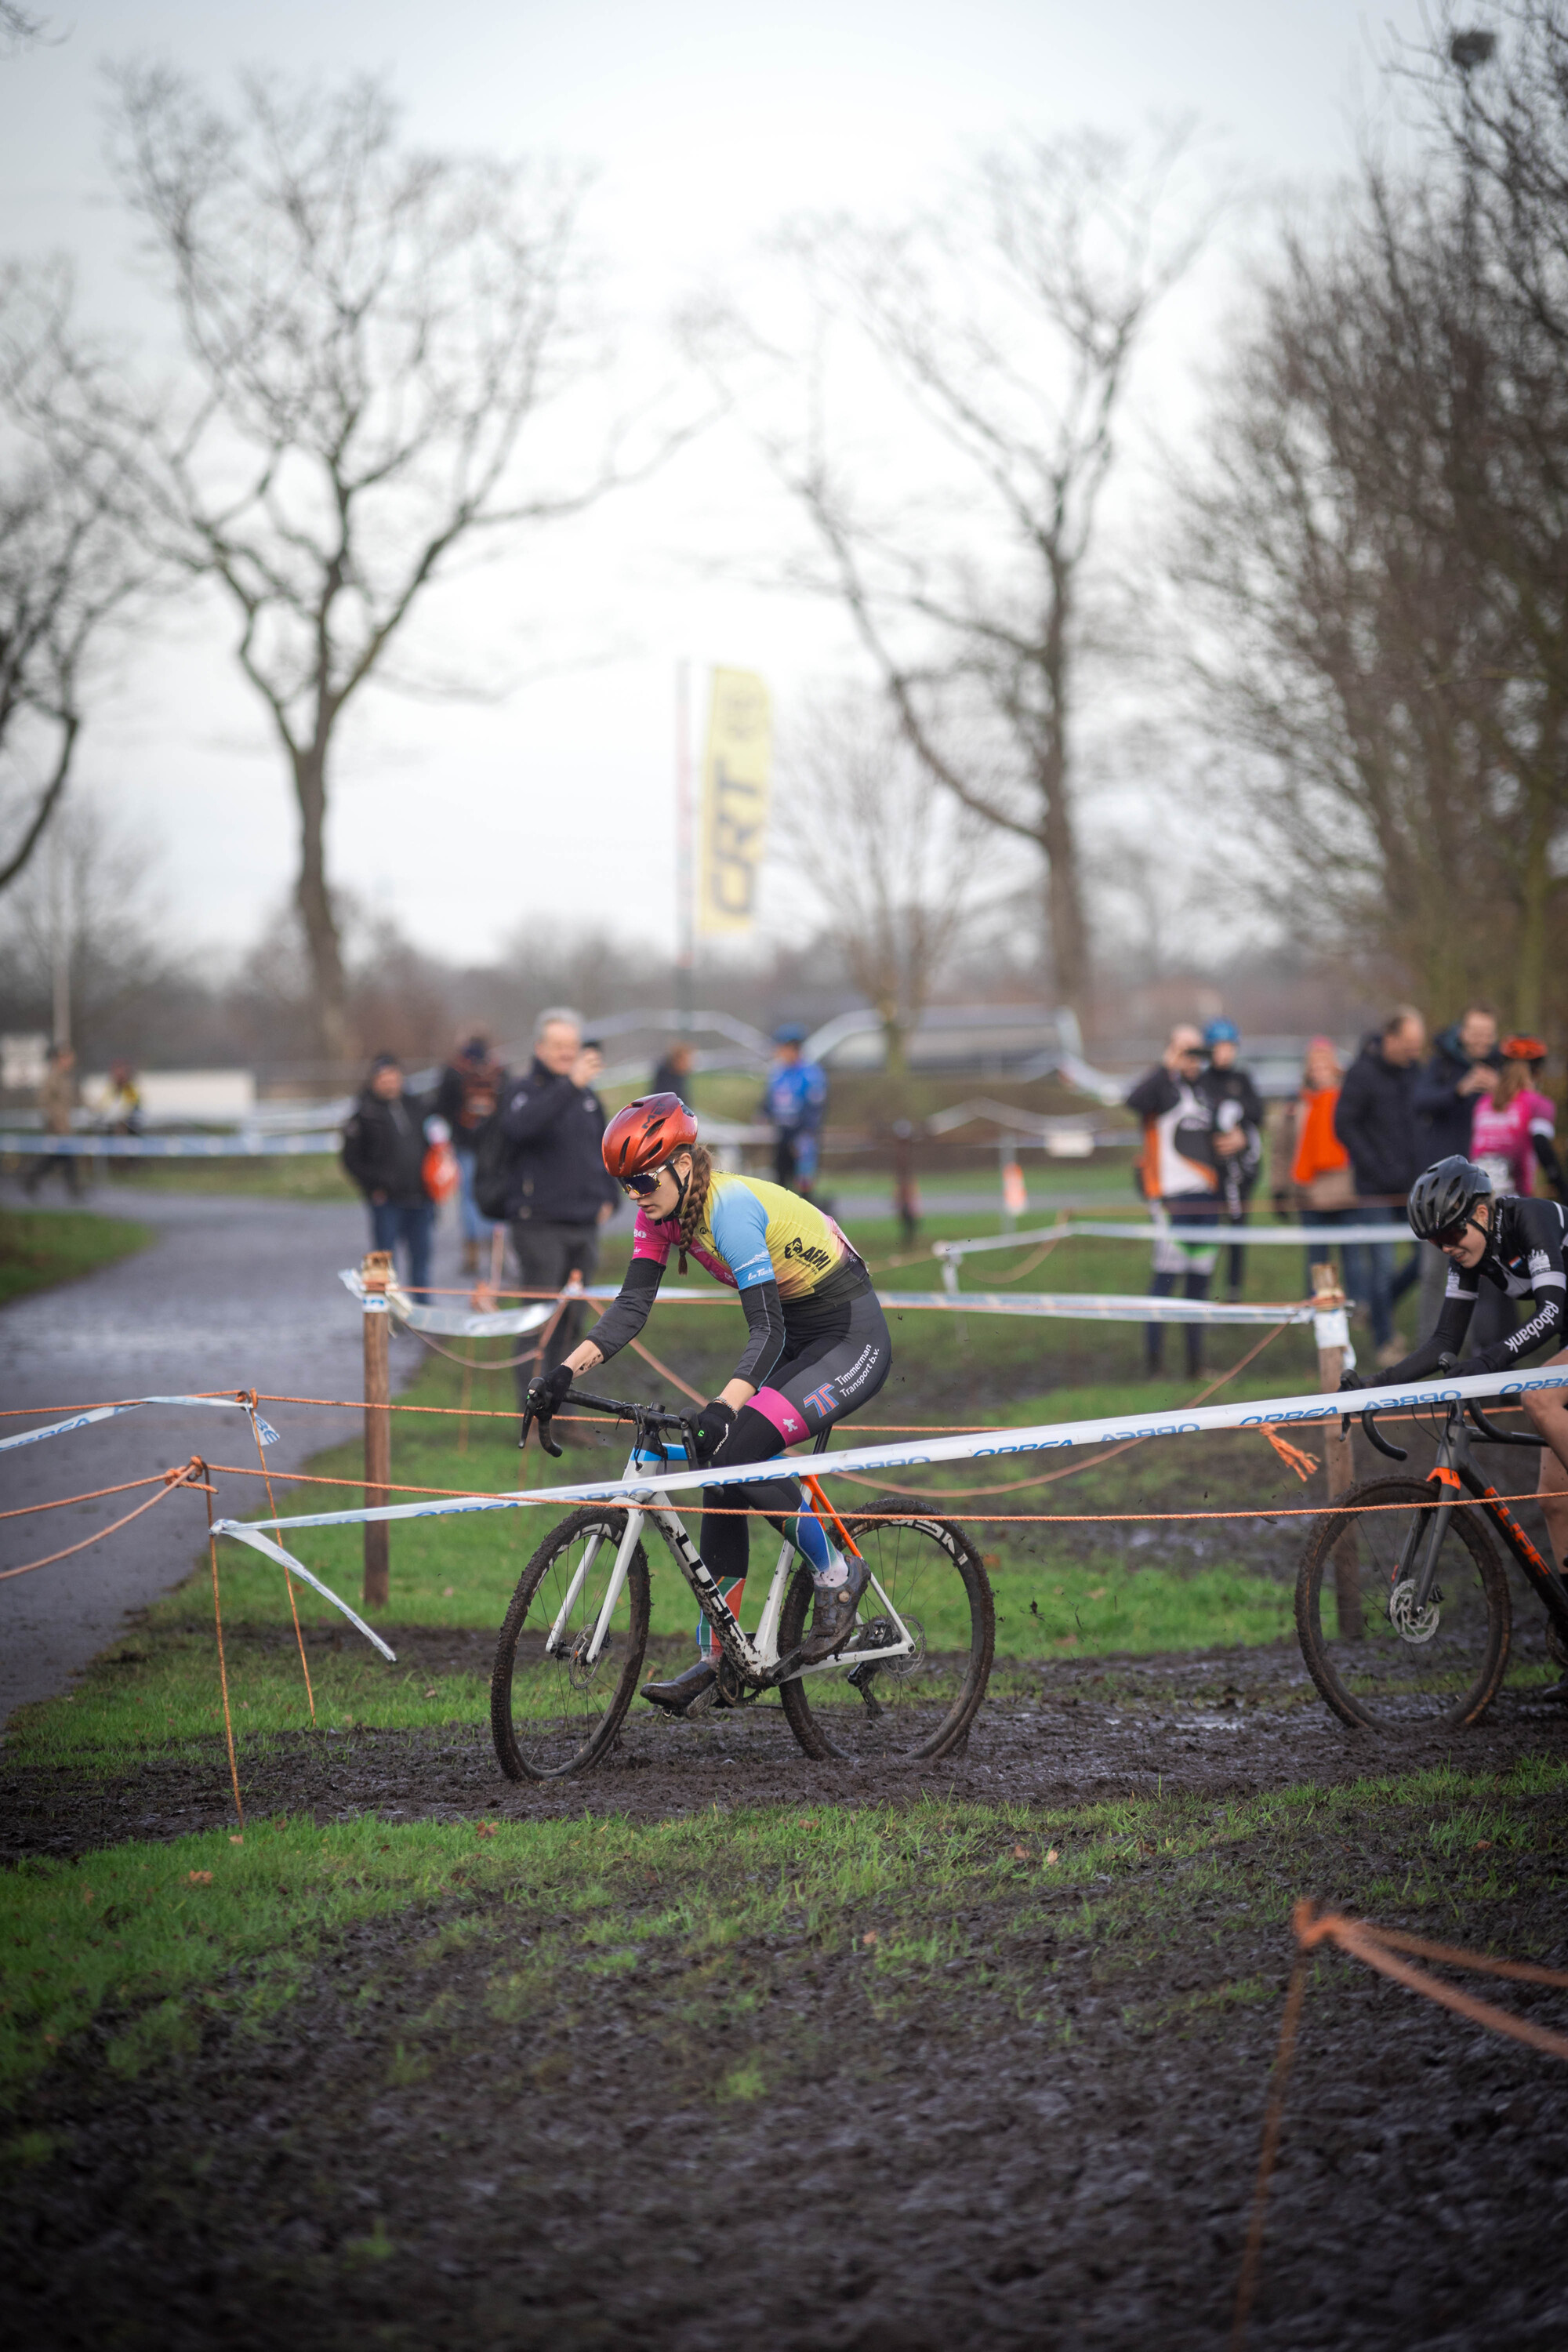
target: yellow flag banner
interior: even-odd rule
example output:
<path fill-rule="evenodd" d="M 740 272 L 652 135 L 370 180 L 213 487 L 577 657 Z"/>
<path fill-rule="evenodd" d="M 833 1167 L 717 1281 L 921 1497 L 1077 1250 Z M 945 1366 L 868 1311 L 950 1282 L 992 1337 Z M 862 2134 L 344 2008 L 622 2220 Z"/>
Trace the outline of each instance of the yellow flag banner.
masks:
<path fill-rule="evenodd" d="M 769 808 L 772 739 L 770 695 L 763 680 L 753 672 L 718 667 L 712 672 L 711 704 L 703 772 L 700 860 L 698 882 L 698 928 L 704 936 L 749 930 L 754 919 L 757 875 L 763 853 Z"/>

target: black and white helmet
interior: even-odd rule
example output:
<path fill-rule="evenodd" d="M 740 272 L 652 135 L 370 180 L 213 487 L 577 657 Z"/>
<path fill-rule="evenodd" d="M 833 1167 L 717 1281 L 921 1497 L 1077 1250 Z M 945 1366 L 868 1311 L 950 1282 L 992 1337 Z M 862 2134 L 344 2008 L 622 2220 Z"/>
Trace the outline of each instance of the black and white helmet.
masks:
<path fill-rule="evenodd" d="M 1480 1165 L 1461 1155 L 1451 1155 L 1436 1163 L 1418 1176 L 1408 1195 L 1407 1216 L 1411 1231 L 1422 1240 L 1436 1244 L 1458 1238 L 1479 1203 L 1490 1201 L 1494 1192 L 1491 1178 Z"/>

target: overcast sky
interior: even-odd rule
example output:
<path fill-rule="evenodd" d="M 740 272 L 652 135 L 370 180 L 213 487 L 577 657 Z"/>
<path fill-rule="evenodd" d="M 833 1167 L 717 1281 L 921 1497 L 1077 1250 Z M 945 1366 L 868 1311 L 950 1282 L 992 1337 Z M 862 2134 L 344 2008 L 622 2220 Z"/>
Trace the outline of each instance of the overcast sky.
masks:
<path fill-rule="evenodd" d="M 109 188 L 100 155 L 103 59 L 153 51 L 223 85 L 246 62 L 315 77 L 384 68 L 420 143 L 565 154 L 598 168 L 589 227 L 612 265 L 612 295 L 652 331 L 686 292 L 716 277 L 744 281 L 754 240 L 792 210 L 844 205 L 874 211 L 928 195 L 975 149 L 1015 129 L 1137 131 L 1151 119 L 1194 111 L 1242 173 L 1275 187 L 1328 183 L 1352 162 L 1358 126 L 1381 105 L 1379 65 L 1398 35 L 1420 33 L 1415 0 L 1373 11 L 1349 1 L 1104 0 L 793 0 L 789 7 L 714 0 L 274 0 L 272 6 L 80 0 L 53 16 L 65 39 L 0 64 L 0 241 L 9 254 L 76 256 L 87 316 L 168 350 L 168 319 L 134 265 L 134 235 Z M 853 653 L 832 613 L 725 583 L 706 562 L 726 541 L 745 554 L 778 525 L 737 441 L 706 441 L 650 486 L 528 546 L 447 599 L 429 641 L 482 640 L 490 656 L 547 673 L 493 707 L 431 708 L 372 693 L 343 741 L 331 835 L 333 868 L 442 953 L 479 956 L 525 919 L 605 916 L 660 941 L 671 938 L 673 674 L 679 656 L 759 668 L 784 708 L 804 679 L 849 669 Z M 217 606 L 186 613 L 174 636 L 138 653 L 121 695 L 86 736 L 80 775 L 158 845 L 169 898 L 190 937 L 220 953 L 256 932 L 289 884 L 294 820 L 286 778 L 231 661 L 232 624 Z M 1225 256 L 1152 352 L 1136 394 L 1145 421 L 1191 417 L 1204 333 L 1226 295 Z"/>

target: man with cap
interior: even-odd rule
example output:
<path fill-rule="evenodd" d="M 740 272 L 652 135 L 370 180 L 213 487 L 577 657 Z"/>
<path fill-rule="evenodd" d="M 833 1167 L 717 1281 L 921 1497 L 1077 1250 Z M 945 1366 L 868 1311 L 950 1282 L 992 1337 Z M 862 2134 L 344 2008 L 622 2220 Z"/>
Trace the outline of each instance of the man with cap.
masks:
<path fill-rule="evenodd" d="M 1224 1017 L 1208 1021 L 1202 1036 L 1208 1065 L 1198 1076 L 1195 1089 L 1213 1112 L 1213 1151 L 1219 1174 L 1223 1215 L 1231 1226 L 1242 1226 L 1261 1165 L 1264 1109 L 1252 1076 L 1237 1063 L 1241 1032 L 1234 1022 Z M 1243 1291 L 1246 1252 L 1235 1242 L 1228 1248 L 1226 1295 L 1230 1300 L 1239 1300 Z"/>
<path fill-rule="evenodd" d="M 806 1198 L 812 1197 L 817 1171 L 821 1126 L 827 1096 L 827 1079 L 820 1066 L 805 1058 L 804 1049 L 807 1033 L 803 1024 L 784 1024 L 773 1034 L 777 1054 L 770 1068 L 761 1110 L 774 1128 L 774 1176 L 777 1182 Z"/>

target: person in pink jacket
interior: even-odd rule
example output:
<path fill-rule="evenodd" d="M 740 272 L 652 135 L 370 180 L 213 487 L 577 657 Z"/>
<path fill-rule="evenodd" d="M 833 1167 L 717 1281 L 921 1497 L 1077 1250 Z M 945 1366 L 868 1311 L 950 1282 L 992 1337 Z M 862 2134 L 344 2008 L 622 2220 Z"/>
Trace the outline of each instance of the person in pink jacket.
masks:
<path fill-rule="evenodd" d="M 1538 1162 L 1560 1199 L 1568 1198 L 1554 1143 L 1555 1104 L 1535 1085 L 1546 1055 L 1543 1044 L 1532 1036 L 1510 1036 L 1502 1045 L 1502 1069 L 1492 1093 L 1476 1097 L 1469 1155 L 1489 1172 L 1497 1194 L 1532 1195 Z"/>
<path fill-rule="evenodd" d="M 1508 1038 L 1501 1047 L 1501 1070 L 1492 1092 L 1476 1096 L 1469 1154 L 1490 1178 L 1496 1197 L 1533 1195 L 1538 1162 L 1560 1199 L 1564 1199 L 1563 1175 L 1554 1145 L 1555 1105 L 1535 1084 L 1545 1059 L 1545 1045 L 1532 1036 L 1518 1035 Z M 1514 1301 L 1489 1285 L 1478 1304 L 1474 1325 L 1474 1344 L 1484 1347 L 1512 1331 L 1516 1318 Z"/>

